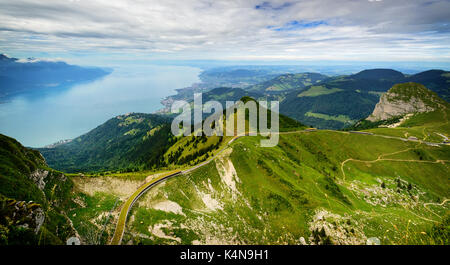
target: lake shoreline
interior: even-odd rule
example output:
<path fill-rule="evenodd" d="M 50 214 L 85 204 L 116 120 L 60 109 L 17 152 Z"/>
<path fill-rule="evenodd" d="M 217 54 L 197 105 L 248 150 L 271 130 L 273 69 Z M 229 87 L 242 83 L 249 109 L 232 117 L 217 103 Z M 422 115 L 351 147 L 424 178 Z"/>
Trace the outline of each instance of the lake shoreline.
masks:
<path fill-rule="evenodd" d="M 66 87 L 63 89 L 51 90 L 46 93 L 39 91 L 31 94 L 16 96 L 0 104 L 0 133 L 10 136 L 18 140 L 26 146 L 39 147 L 50 145 L 58 142 L 62 139 L 72 139 L 88 132 L 113 117 L 126 113 L 154 113 L 161 109 L 161 99 L 174 94 L 177 88 L 190 86 L 199 82 L 199 76 L 201 69 L 187 66 L 147 65 L 143 66 L 128 65 L 115 68 L 113 72 L 105 77 L 81 84 Z"/>

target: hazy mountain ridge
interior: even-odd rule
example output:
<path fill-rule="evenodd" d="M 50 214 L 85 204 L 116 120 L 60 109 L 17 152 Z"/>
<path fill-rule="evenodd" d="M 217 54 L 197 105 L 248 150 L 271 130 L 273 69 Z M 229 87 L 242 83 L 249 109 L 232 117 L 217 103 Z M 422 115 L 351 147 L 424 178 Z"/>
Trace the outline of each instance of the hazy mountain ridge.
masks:
<path fill-rule="evenodd" d="M 227 93 L 232 94 L 232 92 L 244 96 L 243 88 L 247 93 L 254 92 L 258 94 L 246 94 L 254 98 L 262 100 L 280 100 L 280 112 L 305 124 L 324 129 L 342 129 L 369 115 L 373 110 L 381 95 L 387 91 L 394 85 L 399 83 L 419 81 L 445 99 L 450 99 L 450 73 L 442 70 L 431 70 L 411 75 L 406 75 L 394 69 L 379 69 L 367 69 L 351 75 L 343 75 L 328 77 L 322 74 L 305 72 L 294 74 L 290 73 L 278 75 L 273 78 L 251 86 L 243 87 L 228 86 Z M 163 103 L 166 107 L 163 112 L 167 113 L 173 100 L 182 99 L 189 102 L 193 101 L 193 92 L 203 92 L 209 98 L 219 98 L 225 96 L 224 89 L 209 89 L 180 90 L 178 95 L 167 97 Z M 229 77 L 231 72 L 245 69 L 237 67 L 231 68 L 216 68 L 201 73 L 207 76 L 211 74 L 217 78 Z M 246 75 L 256 74 L 249 70 L 241 74 Z M 239 78 L 235 77 L 238 83 Z"/>
<path fill-rule="evenodd" d="M 303 66 L 275 65 L 243 65 L 241 66 L 234 66 L 210 67 L 203 70 L 199 76 L 200 82 L 195 83 L 188 87 L 179 89 L 176 89 L 177 94 L 166 97 L 160 102 L 166 107 L 159 111 L 165 113 L 169 112 L 171 104 L 175 100 L 181 100 L 192 101 L 194 93 L 206 93 L 213 89 L 222 87 L 235 88 L 244 88 L 261 83 L 286 74 L 287 73 L 295 73 L 300 71 L 305 68 Z"/>
<path fill-rule="evenodd" d="M 292 90 L 294 89 L 299 90 L 305 87 L 312 85 L 321 81 L 328 78 L 327 76 L 317 73 L 298 73 L 296 74 L 287 74 L 281 75 L 273 79 L 245 88 L 246 90 L 250 91 L 254 91 L 262 93 L 267 92 L 279 92 L 288 90 Z"/>
<path fill-rule="evenodd" d="M 56 87 L 62 87 L 81 82 L 91 81 L 109 74 L 113 70 L 94 67 L 82 67 L 65 63 L 61 61 L 49 61 L 30 58 L 26 60 L 20 60 L 16 58 L 10 58 L 3 54 L 0 54 L 0 98 L 4 98 L 23 93 L 29 93 L 38 92 L 43 89 L 48 89 Z"/>
<path fill-rule="evenodd" d="M 394 85 L 398 83 L 409 82 L 409 80 L 419 80 L 424 85 L 432 87 L 444 99 L 449 97 L 448 72 L 440 70 L 430 70 L 409 76 L 393 69 L 367 69 L 352 75 L 344 75 L 329 77 L 314 73 L 283 74 L 264 82 L 243 88 L 228 88 L 224 94 L 225 88 L 219 89 L 210 89 L 204 92 L 208 99 L 220 98 L 234 93 L 244 95 L 243 89 L 246 93 L 255 92 L 259 94 L 246 94 L 254 98 L 264 100 L 280 100 L 280 112 L 305 124 L 320 128 L 340 129 L 348 126 L 359 120 L 368 116 L 373 110 L 381 95 Z M 191 102 L 194 94 L 180 94 L 181 98 Z M 220 68 L 215 69 L 216 75 L 220 76 Z"/>
<path fill-rule="evenodd" d="M 414 82 L 422 84 L 432 91 L 436 92 L 439 96 L 448 102 L 450 102 L 450 72 L 442 70 L 428 70 L 408 77 L 408 82 Z"/>

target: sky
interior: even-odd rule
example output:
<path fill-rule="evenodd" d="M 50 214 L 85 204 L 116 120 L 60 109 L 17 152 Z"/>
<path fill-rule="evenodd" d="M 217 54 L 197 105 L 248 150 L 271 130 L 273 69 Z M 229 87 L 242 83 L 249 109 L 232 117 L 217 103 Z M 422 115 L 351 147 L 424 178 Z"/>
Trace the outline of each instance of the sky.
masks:
<path fill-rule="evenodd" d="M 450 62 L 450 0 L 318 0 L 310 1 L 198 0 L 166 0 L 162 1 L 124 0 L 0 0 L 0 52 L 17 57 L 37 57 L 62 58 L 74 62 L 90 59 L 114 58 L 120 60 L 150 59 L 159 60 L 209 60 L 346 61 L 385 61 Z"/>

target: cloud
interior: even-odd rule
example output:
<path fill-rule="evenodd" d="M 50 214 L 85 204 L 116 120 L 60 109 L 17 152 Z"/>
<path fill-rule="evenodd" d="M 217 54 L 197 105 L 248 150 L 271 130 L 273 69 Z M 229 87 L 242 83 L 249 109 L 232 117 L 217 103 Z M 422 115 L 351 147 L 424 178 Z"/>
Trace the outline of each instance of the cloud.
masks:
<path fill-rule="evenodd" d="M 291 2 L 287 2 L 276 5 L 275 5 L 271 3 L 266 1 L 267 2 L 262 2 L 261 4 L 257 4 L 255 7 L 255 9 L 268 10 L 281 10 L 289 7 L 293 4 Z"/>
<path fill-rule="evenodd" d="M 30 63 L 47 62 L 63 62 L 65 61 L 61 58 L 25 58 L 27 59 L 22 58 L 17 60 L 16 61 L 16 62 L 21 63 Z"/>
<path fill-rule="evenodd" d="M 362 1 L 344 0 L 284 1 L 264 1 L 242 0 L 231 1 L 197 0 L 134 1 L 128 0 L 58 0 L 14 0 L 0 0 L 0 51 L 12 53 L 19 51 L 43 51 L 51 53 L 83 52 L 143 53 L 162 57 L 206 59 L 249 58 L 299 59 L 388 60 L 450 60 L 450 2 L 433 0 Z"/>

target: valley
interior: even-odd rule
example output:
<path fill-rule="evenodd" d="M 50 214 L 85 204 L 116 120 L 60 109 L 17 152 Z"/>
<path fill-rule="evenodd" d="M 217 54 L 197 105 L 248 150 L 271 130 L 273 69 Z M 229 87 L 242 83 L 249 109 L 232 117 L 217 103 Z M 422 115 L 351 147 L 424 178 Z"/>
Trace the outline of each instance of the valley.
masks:
<path fill-rule="evenodd" d="M 28 149 L 10 137 L 2 136 L 0 172 L 2 203 L 1 236 L 9 245 L 26 233 L 30 244 L 63 244 L 68 238 L 77 237 L 84 244 L 158 245 L 163 244 L 292 244 L 311 245 L 342 244 L 377 244 L 390 245 L 413 244 L 448 244 L 449 196 L 448 178 L 450 155 L 448 141 L 450 104 L 439 96 L 448 92 L 437 89 L 440 95 L 415 82 L 391 84 L 409 78 L 398 72 L 374 69 L 343 77 L 327 77 L 310 73 L 282 75 L 249 87 L 220 87 L 206 90 L 203 101 L 216 100 L 223 104 L 226 100 L 281 100 L 279 144 L 269 148 L 259 146 L 263 136 L 173 136 L 169 128 L 174 115 L 135 113 L 119 115 L 81 136 L 37 149 Z M 304 113 L 304 118 L 322 120 L 307 126 L 302 123 L 305 119 L 298 116 L 310 106 L 315 106 Z M 30 211 L 31 219 L 19 219 L 21 211 Z M 337 131 L 332 123 L 347 124 L 346 128 Z M 304 98 L 322 103 L 318 105 L 297 101 Z M 351 101 L 351 95 L 357 95 L 362 100 Z M 333 98 L 334 102 L 326 104 L 324 97 Z"/>

